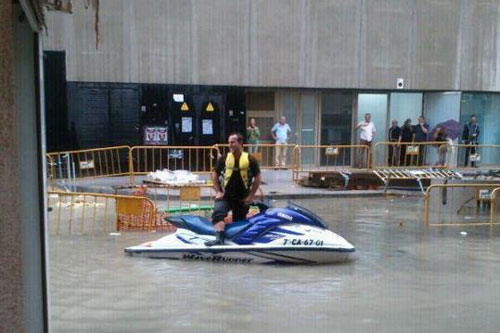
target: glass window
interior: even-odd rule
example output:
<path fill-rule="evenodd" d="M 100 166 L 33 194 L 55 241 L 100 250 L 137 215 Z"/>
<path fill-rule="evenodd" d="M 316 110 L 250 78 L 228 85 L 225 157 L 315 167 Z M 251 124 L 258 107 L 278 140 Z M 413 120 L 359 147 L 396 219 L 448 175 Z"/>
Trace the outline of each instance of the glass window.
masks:
<path fill-rule="evenodd" d="M 332 92 L 330 93 L 323 93 L 321 100 L 321 137 L 320 139 L 321 145 L 339 145 L 343 144 L 347 145 L 351 144 L 352 126 L 352 110 L 353 92 Z M 343 154 L 341 159 L 335 159 L 334 165 L 349 165 L 351 162 L 351 152 L 347 150 L 347 154 Z M 327 160 L 327 156 L 324 154 L 321 155 L 321 165 L 329 165 L 333 162 Z"/>
<path fill-rule="evenodd" d="M 322 93 L 321 112 L 321 145 L 340 144 L 351 145 L 352 121 L 352 104 L 353 96 L 352 92 L 334 92 L 330 93 Z"/>
<path fill-rule="evenodd" d="M 425 100 L 424 104 L 425 110 L 424 114 L 427 122 L 430 126 L 431 133 L 430 134 L 431 138 L 429 139 L 433 140 L 432 136 L 436 129 L 440 126 L 444 127 L 449 138 L 453 140 L 454 144 L 458 142 L 458 138 L 460 134 L 459 124 L 460 104 L 460 92 L 444 92 L 442 93 L 425 93 L 424 96 Z M 426 165 L 438 164 L 438 155 L 436 147 L 431 148 L 426 150 Z M 449 163 L 450 166 L 456 166 L 453 161 L 456 161 L 456 151 L 452 150 Z"/>
<path fill-rule="evenodd" d="M 478 139 L 479 144 L 500 145 L 500 128 L 498 125 L 498 110 L 500 110 L 500 95 L 489 93 L 463 93 L 461 100 L 460 129 L 463 131 L 464 125 L 470 121 L 470 116 L 475 114 L 480 131 Z M 476 165 L 500 164 L 500 153 L 497 148 L 480 148 L 478 152 L 481 160 L 474 164 Z M 460 149 L 459 163 L 464 166 L 465 160 L 466 148 Z M 460 142 L 463 143 L 462 137 L 460 134 Z"/>
<path fill-rule="evenodd" d="M 422 101 L 423 93 L 390 93 L 390 106 L 389 127 L 393 119 L 394 120 L 397 120 L 399 127 L 403 125 L 405 120 L 409 118 L 411 119 L 413 124 L 417 124 L 418 117 L 422 115 Z"/>

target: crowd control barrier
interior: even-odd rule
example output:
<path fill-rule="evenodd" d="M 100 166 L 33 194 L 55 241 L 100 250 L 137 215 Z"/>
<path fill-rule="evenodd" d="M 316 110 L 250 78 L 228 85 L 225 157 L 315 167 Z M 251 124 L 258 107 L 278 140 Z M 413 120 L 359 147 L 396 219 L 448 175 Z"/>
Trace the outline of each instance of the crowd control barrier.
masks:
<path fill-rule="evenodd" d="M 105 234 L 116 231 L 125 230 L 152 230 L 154 227 L 156 211 L 155 204 L 146 197 L 90 193 L 80 193 L 70 192 L 48 191 L 48 206 L 52 209 L 49 213 L 49 232 L 59 235 L 65 230 L 67 235 L 80 234 L 89 234 L 94 235 L 98 233 Z"/>
<path fill-rule="evenodd" d="M 500 217 L 498 213 L 498 198 L 500 195 L 500 186 L 492 190 L 490 200 L 491 200 L 490 205 L 491 205 L 490 210 L 490 224 L 500 224 Z"/>
<path fill-rule="evenodd" d="M 374 145 L 373 154 L 379 158 L 373 158 L 373 168 L 403 168 L 407 169 L 414 168 L 445 168 L 449 166 L 453 150 L 451 146 L 446 142 L 403 142 L 399 143 L 395 142 L 378 142 Z"/>
<path fill-rule="evenodd" d="M 309 174 L 317 172 L 323 173 L 334 172 L 342 172 L 356 169 L 358 170 L 369 169 L 371 161 L 371 151 L 369 146 L 363 145 L 298 145 L 293 148 L 292 153 L 291 167 L 294 181 L 298 181 L 300 177 L 303 173 Z"/>
<path fill-rule="evenodd" d="M 455 166 L 460 169 L 500 169 L 500 145 L 474 144 L 457 144 L 452 146 L 456 151 L 455 155 L 451 166 Z"/>
<path fill-rule="evenodd" d="M 492 199 L 499 192 L 492 193 L 493 190 L 499 187 L 499 184 L 436 184 L 428 187 L 425 193 L 424 210 L 423 218 L 425 226 L 475 226 L 500 224 L 493 221 L 496 217 L 494 203 Z"/>
<path fill-rule="evenodd" d="M 46 154 L 48 169 L 48 174 L 49 180 L 53 181 L 94 177 L 103 177 L 129 175 L 130 173 L 128 161 L 130 148 L 129 146 L 116 146 L 114 147 L 56 152 Z"/>
<path fill-rule="evenodd" d="M 132 184 L 134 181 L 134 175 L 141 174 L 145 174 L 159 170 L 167 169 L 172 170 L 187 170 L 194 173 L 210 173 L 214 164 L 214 160 L 219 154 L 218 150 L 212 146 L 135 146 L 130 149 L 129 167 L 131 171 L 130 174 Z"/>

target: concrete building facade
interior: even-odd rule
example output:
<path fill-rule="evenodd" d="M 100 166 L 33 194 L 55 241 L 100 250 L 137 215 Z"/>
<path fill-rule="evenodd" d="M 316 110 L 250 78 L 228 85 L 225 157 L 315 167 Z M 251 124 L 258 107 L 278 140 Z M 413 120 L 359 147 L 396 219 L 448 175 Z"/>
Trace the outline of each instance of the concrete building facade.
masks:
<path fill-rule="evenodd" d="M 478 113 L 484 124 L 498 113 L 500 82 L 499 58 L 500 32 L 500 0 L 279 0 L 275 1 L 227 0 L 199 1 L 177 0 L 135 1 L 101 0 L 98 8 L 84 2 L 73 2 L 73 14 L 50 12 L 47 16 L 48 34 L 45 39 L 45 51 L 61 52 L 69 94 L 67 105 L 60 108 L 69 115 L 64 128 L 55 127 L 55 132 L 69 131 L 72 120 L 76 127 L 75 137 L 81 148 L 114 143 L 113 138 L 105 138 L 99 142 L 81 142 L 93 134 L 81 132 L 77 115 L 85 108 L 80 101 L 92 99 L 85 91 L 104 85 L 110 95 L 121 84 L 134 89 L 136 109 L 148 113 L 157 106 L 163 126 L 169 127 L 171 142 L 178 144 L 204 144 L 203 140 L 197 142 L 180 140 L 175 131 L 180 128 L 179 105 L 171 104 L 172 94 L 180 91 L 194 107 L 193 123 L 200 129 L 204 111 L 193 104 L 203 105 L 211 101 L 219 101 L 221 137 L 210 138 L 206 143 L 225 140 L 224 136 L 231 130 L 244 130 L 249 117 L 255 117 L 265 133 L 264 141 L 270 141 L 269 129 L 278 116 L 286 115 L 293 129 L 292 143 L 309 144 L 347 144 L 357 142 L 357 133 L 352 128 L 364 113 L 371 112 L 378 128 L 377 141 L 385 141 L 390 120 L 397 119 L 402 124 L 405 119 L 423 115 L 432 120 L 431 127 L 443 121 L 452 120 L 463 125 L 472 113 Z M 127 123 L 137 122 L 139 128 L 145 124 L 140 111 L 128 110 Z M 495 143 L 500 134 L 495 127 L 484 131 L 483 142 Z M 103 101 L 107 114 L 101 121 L 106 122 L 122 111 Z M 140 137 L 131 126 L 124 137 Z M 194 129 L 192 137 L 203 136 Z M 237 101 L 227 106 L 226 100 Z M 126 144 L 139 143 L 131 139 Z"/>
<path fill-rule="evenodd" d="M 327 0 L 283 0 L 273 1 L 255 0 L 215 0 L 211 1 L 177 0 L 162 1 L 102 0 L 99 6 L 99 46 L 96 50 L 95 8 L 85 6 L 85 1 L 74 1 L 72 15 L 50 12 L 47 16 L 48 33 L 44 49 L 66 51 L 68 81 L 113 82 L 242 86 L 249 87 L 349 88 L 366 89 L 396 89 L 396 78 L 405 78 L 405 90 L 461 90 L 500 91 L 500 71 L 497 67 L 500 41 L 499 26 L 500 1 L 494 0 L 357 0 L 349 1 Z"/>

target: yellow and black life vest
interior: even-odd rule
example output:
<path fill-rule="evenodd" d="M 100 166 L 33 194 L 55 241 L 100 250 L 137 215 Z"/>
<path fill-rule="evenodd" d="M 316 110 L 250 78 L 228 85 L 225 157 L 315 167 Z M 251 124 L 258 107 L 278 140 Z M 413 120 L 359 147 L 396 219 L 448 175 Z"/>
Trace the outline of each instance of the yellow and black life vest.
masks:
<path fill-rule="evenodd" d="M 250 163 L 249 158 L 249 154 L 246 152 L 242 152 L 239 161 L 239 167 L 235 169 L 235 159 L 233 153 L 228 153 L 225 163 L 224 180 L 224 187 L 226 187 L 232 175 L 233 171 L 239 171 L 241 177 L 244 185 L 246 189 L 249 189 L 250 185 L 249 171 L 248 173 Z"/>

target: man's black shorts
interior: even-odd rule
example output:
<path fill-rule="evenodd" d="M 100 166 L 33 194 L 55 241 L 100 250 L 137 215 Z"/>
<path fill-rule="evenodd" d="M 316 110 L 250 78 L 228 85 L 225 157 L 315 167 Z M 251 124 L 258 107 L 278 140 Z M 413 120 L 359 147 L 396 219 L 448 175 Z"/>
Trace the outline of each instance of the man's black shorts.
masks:
<path fill-rule="evenodd" d="M 249 210 L 249 206 L 244 204 L 243 199 L 231 199 L 223 198 L 215 201 L 213 214 L 212 215 L 212 221 L 214 224 L 224 220 L 230 210 L 232 211 L 232 220 L 237 221 L 245 219 L 247 214 Z"/>

